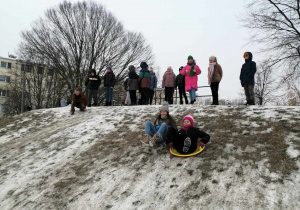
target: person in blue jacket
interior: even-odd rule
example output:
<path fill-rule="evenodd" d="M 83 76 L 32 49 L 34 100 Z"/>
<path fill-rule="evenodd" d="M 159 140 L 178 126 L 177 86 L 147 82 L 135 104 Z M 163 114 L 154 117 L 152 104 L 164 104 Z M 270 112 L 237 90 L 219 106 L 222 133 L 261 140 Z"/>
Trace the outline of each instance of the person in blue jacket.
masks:
<path fill-rule="evenodd" d="M 151 66 L 150 70 L 151 78 L 150 85 L 149 90 L 150 88 L 150 105 L 152 104 L 155 90 L 157 87 L 157 78 L 154 71 L 153 70 Z"/>
<path fill-rule="evenodd" d="M 252 62 L 253 56 L 251 52 L 245 52 L 244 54 L 245 62 L 243 65 L 241 69 L 240 78 L 241 84 L 244 89 L 246 97 L 247 102 L 246 105 L 255 105 L 254 88 L 255 82 L 256 64 L 253 60 Z"/>

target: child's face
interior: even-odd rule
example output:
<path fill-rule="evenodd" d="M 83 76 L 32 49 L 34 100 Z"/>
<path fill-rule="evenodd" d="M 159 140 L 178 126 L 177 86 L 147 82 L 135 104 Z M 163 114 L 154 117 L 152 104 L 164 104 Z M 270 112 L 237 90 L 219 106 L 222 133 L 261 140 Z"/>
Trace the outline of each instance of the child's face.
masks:
<path fill-rule="evenodd" d="M 78 91 L 73 92 L 76 94 L 74 95 L 78 95 L 77 96 L 81 93 Z"/>
<path fill-rule="evenodd" d="M 161 111 L 160 113 L 162 118 L 166 117 L 167 116 L 167 112 L 165 111 Z"/>
<path fill-rule="evenodd" d="M 94 76 L 94 72 L 91 72 L 91 76 Z"/>
<path fill-rule="evenodd" d="M 189 59 L 188 62 L 189 63 L 193 63 L 195 61 L 193 59 Z"/>
<path fill-rule="evenodd" d="M 245 55 L 244 57 L 246 60 L 249 59 L 249 55 Z"/>
<path fill-rule="evenodd" d="M 184 120 L 183 122 L 183 126 L 187 126 L 191 125 L 191 122 L 188 120 Z"/>

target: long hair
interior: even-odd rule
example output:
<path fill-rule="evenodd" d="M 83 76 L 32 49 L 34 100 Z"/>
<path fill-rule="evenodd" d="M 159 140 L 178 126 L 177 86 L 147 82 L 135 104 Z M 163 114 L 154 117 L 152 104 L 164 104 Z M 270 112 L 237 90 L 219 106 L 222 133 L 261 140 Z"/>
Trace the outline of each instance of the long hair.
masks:
<path fill-rule="evenodd" d="M 175 124 L 176 126 L 176 123 L 172 116 L 168 113 L 170 112 L 167 112 L 167 117 L 169 121 L 170 124 Z M 154 121 L 154 126 L 155 124 L 158 120 L 162 119 L 161 116 L 160 112 Z"/>

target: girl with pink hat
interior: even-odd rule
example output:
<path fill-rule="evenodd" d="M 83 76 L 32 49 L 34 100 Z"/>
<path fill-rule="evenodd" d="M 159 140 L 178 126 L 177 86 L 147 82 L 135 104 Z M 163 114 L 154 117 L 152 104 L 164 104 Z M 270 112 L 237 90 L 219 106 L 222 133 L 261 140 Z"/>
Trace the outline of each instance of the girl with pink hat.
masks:
<path fill-rule="evenodd" d="M 188 115 L 184 117 L 182 121 L 183 123 L 183 128 L 178 131 L 178 133 L 176 129 L 170 128 L 168 131 L 168 139 L 173 142 L 169 143 L 169 146 L 174 148 L 180 153 L 184 154 L 188 154 L 192 153 L 197 149 L 198 145 L 198 138 L 201 138 L 199 144 L 202 148 L 206 143 L 208 143 L 210 139 L 210 136 L 206 133 L 202 131 L 198 128 L 194 126 L 194 119 L 192 114 L 188 114 Z"/>

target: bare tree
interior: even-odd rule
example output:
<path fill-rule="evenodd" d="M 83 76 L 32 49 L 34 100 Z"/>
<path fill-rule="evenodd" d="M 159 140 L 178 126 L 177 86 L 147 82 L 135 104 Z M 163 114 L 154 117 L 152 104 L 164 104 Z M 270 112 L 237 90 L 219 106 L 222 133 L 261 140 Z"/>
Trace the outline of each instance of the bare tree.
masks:
<path fill-rule="evenodd" d="M 103 75 L 106 66 L 110 65 L 113 69 L 119 82 L 125 78 L 125 71 L 131 64 L 137 66 L 140 62 L 144 60 L 151 64 L 153 56 L 150 46 L 146 44 L 145 39 L 142 34 L 125 31 L 122 24 L 109 12 L 105 10 L 103 6 L 92 1 L 72 3 L 65 1 L 57 7 L 47 10 L 44 17 L 35 22 L 30 30 L 21 32 L 23 40 L 20 45 L 19 50 L 19 57 L 24 60 L 30 60 L 34 57 L 38 57 L 44 61 L 44 64 L 56 70 L 61 79 L 69 90 L 83 85 L 86 76 L 91 68 L 99 70 L 98 74 Z"/>
<path fill-rule="evenodd" d="M 262 51 L 268 53 L 268 57 L 272 58 L 274 64 L 287 64 L 291 70 L 286 76 L 292 76 L 299 73 L 300 57 L 300 0 L 251 0 L 251 3 L 247 6 L 248 13 L 242 20 L 245 27 L 249 28 L 254 33 L 250 41 L 256 43 L 264 45 Z"/>
<path fill-rule="evenodd" d="M 275 100 L 275 96 L 273 93 L 278 89 L 275 86 L 274 68 L 270 65 L 270 60 L 265 60 L 260 63 L 258 70 L 257 68 L 255 85 L 254 93 L 255 91 L 255 96 L 258 100 L 258 104 L 260 105 L 264 105 L 269 102 L 271 102 Z"/>

